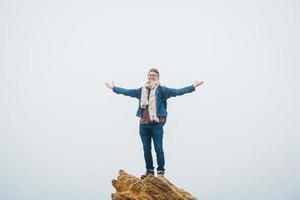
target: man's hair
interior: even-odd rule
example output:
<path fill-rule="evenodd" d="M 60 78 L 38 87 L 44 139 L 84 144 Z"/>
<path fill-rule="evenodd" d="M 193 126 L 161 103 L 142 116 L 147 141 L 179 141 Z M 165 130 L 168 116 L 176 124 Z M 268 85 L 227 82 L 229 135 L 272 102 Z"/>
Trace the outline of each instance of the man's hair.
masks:
<path fill-rule="evenodd" d="M 151 72 L 155 72 L 158 76 L 159 78 L 160 74 L 159 76 L 159 71 L 155 68 L 151 68 L 148 73 L 149 74 Z"/>

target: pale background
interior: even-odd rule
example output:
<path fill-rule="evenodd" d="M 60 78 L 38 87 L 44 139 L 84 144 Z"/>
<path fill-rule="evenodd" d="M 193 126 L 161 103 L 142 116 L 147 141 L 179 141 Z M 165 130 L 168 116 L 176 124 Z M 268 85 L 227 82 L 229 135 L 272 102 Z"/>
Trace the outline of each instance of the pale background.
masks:
<path fill-rule="evenodd" d="M 102 1 L 98 0 L 80 1 L 0 0 L 0 200 L 106 200 L 114 190 L 110 181 L 117 176 L 119 168 L 137 176 L 144 172 L 142 145 L 138 133 L 138 120 L 135 116 L 137 100 L 114 94 L 103 83 L 107 80 L 114 80 L 116 85 L 128 88 L 136 88 L 144 84 L 148 70 L 154 64 L 160 69 L 162 85 L 178 88 L 192 84 L 197 78 L 206 82 L 193 93 L 171 99 L 168 104 L 169 117 L 165 129 L 164 142 L 166 161 L 166 175 L 169 180 L 203 200 L 300 200 L 300 127 L 299 122 L 300 108 L 299 70 L 300 62 L 300 2 L 295 0 L 213 1 Z"/>

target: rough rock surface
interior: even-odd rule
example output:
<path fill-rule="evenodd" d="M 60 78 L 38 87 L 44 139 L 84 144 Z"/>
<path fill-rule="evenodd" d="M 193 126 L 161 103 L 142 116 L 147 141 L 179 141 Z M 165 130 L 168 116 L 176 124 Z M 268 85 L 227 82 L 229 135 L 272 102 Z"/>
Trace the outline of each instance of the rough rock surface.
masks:
<path fill-rule="evenodd" d="M 183 190 L 178 188 L 165 178 L 161 177 L 157 177 L 152 175 L 147 176 L 145 179 L 141 179 L 129 174 L 122 170 L 120 170 L 119 175 L 116 180 L 112 180 L 112 184 L 117 191 L 111 195 L 113 200 L 197 200 L 197 198 L 192 196 L 191 194 Z"/>

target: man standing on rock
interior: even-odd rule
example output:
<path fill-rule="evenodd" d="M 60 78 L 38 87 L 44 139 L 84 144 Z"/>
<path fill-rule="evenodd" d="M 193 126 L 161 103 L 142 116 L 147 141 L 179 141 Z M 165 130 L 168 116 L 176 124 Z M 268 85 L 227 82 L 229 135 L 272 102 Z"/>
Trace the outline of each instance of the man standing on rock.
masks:
<path fill-rule="evenodd" d="M 195 84 L 179 89 L 169 88 L 165 86 L 161 86 L 159 80 L 159 71 L 155 68 L 151 68 L 147 74 L 148 80 L 145 85 L 137 89 L 127 89 L 119 87 L 116 87 L 112 81 L 105 82 L 105 85 L 116 93 L 121 94 L 135 98 L 139 99 L 139 104 L 136 116 L 140 118 L 139 132 L 143 145 L 145 164 L 146 162 L 146 170 L 145 174 L 141 176 L 141 179 L 145 178 L 146 176 L 150 174 L 154 175 L 154 171 L 153 160 L 151 152 L 151 141 L 153 140 L 155 149 L 158 167 L 157 168 L 157 172 L 158 176 L 163 176 L 165 173 L 165 161 L 163 147 L 163 125 L 165 124 L 167 115 L 167 98 L 174 97 L 195 91 L 195 88 L 204 82 L 198 80 L 193 83 Z"/>

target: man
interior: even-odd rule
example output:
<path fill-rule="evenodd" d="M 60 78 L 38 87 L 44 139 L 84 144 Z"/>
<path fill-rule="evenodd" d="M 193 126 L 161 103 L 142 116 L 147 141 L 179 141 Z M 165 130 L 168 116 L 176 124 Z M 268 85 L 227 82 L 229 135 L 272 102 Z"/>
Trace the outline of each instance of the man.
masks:
<path fill-rule="evenodd" d="M 148 80 L 144 86 L 137 89 L 127 89 L 115 86 L 113 82 L 105 82 L 105 85 L 116 93 L 121 94 L 135 98 L 139 99 L 139 104 L 136 116 L 140 118 L 140 122 L 139 131 L 142 142 L 143 143 L 144 157 L 146 165 L 146 170 L 145 174 L 141 176 L 141 180 L 150 174 L 154 175 L 154 169 L 152 156 L 151 151 L 151 141 L 153 140 L 155 149 L 158 167 L 157 168 L 157 172 L 158 176 L 163 176 L 165 173 L 165 163 L 163 147 L 163 125 L 165 124 L 167 115 L 167 98 L 174 97 L 195 91 L 195 88 L 204 82 L 198 80 L 193 83 L 195 84 L 179 89 L 175 89 L 169 88 L 165 86 L 161 86 L 159 80 L 159 71 L 155 68 L 149 69 L 148 76 Z"/>

